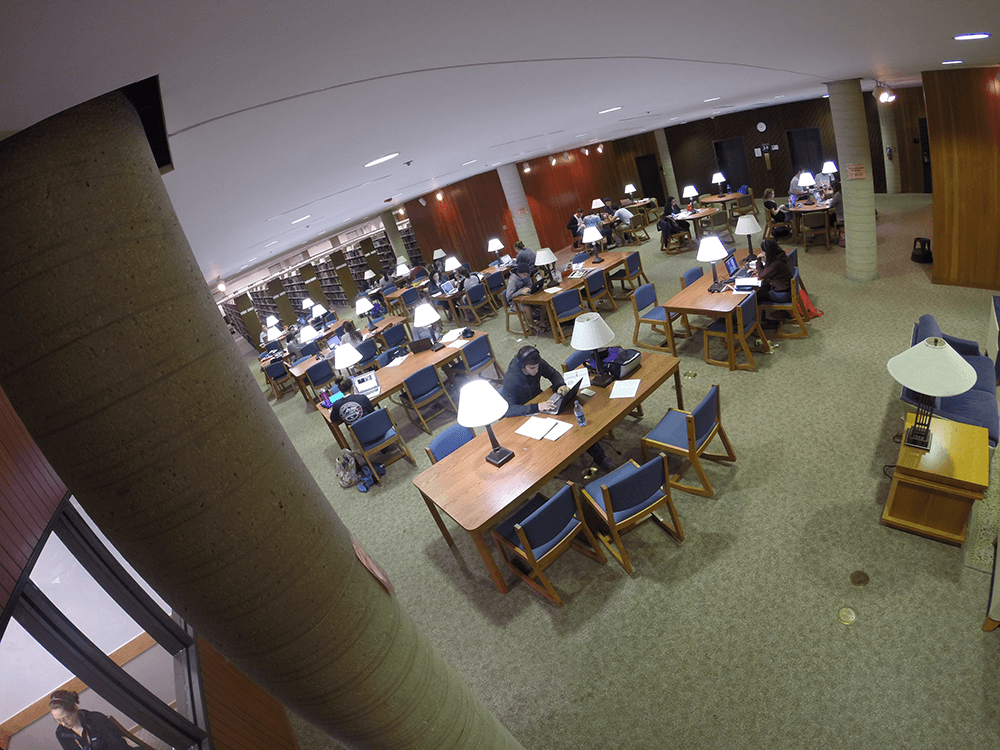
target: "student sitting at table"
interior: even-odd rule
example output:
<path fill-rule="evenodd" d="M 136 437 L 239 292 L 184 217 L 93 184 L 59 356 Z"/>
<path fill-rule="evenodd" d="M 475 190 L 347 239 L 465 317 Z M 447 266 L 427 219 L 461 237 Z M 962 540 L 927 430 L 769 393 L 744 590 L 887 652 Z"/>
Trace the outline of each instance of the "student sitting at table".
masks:
<path fill-rule="evenodd" d="M 584 230 L 583 217 L 583 209 L 579 209 L 571 216 L 566 228 L 572 235 L 574 239 L 573 247 L 575 248 L 579 247 L 581 238 Z"/>
<path fill-rule="evenodd" d="M 841 190 L 841 185 L 839 179 L 834 179 L 831 184 L 832 195 L 829 199 L 828 204 L 829 209 L 834 212 L 835 222 L 838 227 L 844 225 L 844 209 Z"/>
<path fill-rule="evenodd" d="M 368 397 L 363 395 L 352 395 L 353 383 L 351 378 L 339 378 L 335 383 L 344 395 L 341 399 L 335 401 L 330 414 L 331 421 L 335 424 L 343 424 L 350 425 L 362 417 L 373 413 L 374 407 Z"/>
<path fill-rule="evenodd" d="M 762 242 L 761 247 L 763 251 L 763 270 L 758 266 L 758 277 L 761 282 L 760 286 L 756 291 L 757 303 L 788 303 L 791 299 L 791 286 L 792 272 L 788 264 L 787 255 L 774 239 L 767 239 Z"/>
<path fill-rule="evenodd" d="M 547 402 L 527 404 L 542 392 L 540 381 L 543 376 L 550 382 L 554 392 L 562 394 L 568 390 L 561 373 L 540 357 L 537 347 L 528 345 L 521 348 L 509 364 L 503 380 L 502 395 L 509 405 L 505 417 L 512 417 L 555 412 L 555 406 L 548 406 Z M 605 453 L 598 442 L 586 451 L 598 466 L 608 471 L 614 470 L 617 466 Z"/>
<path fill-rule="evenodd" d="M 532 277 L 529 267 L 525 264 L 517 264 L 509 277 L 506 292 L 506 296 L 509 308 L 516 311 L 517 307 L 515 300 L 518 297 L 530 294 L 532 285 Z M 542 330 L 548 330 L 547 324 L 541 322 L 541 310 L 539 306 L 533 304 L 533 323 Z"/>
<path fill-rule="evenodd" d="M 657 230 L 660 231 L 664 247 L 669 247 L 670 240 L 673 234 L 686 232 L 690 232 L 690 225 L 689 221 L 675 218 L 675 214 L 680 213 L 683 209 L 677 204 L 676 199 L 672 196 L 668 196 L 666 202 L 663 214 L 656 226 Z"/>
<path fill-rule="evenodd" d="M 592 226 L 597 227 L 608 244 L 609 250 L 613 243 L 613 236 L 612 229 L 608 226 L 602 225 L 603 219 L 607 218 L 607 214 L 588 214 L 583 219 L 584 228 Z"/>
<path fill-rule="evenodd" d="M 350 343 L 351 345 L 356 347 L 360 345 L 364 340 L 363 336 L 357 331 L 353 322 L 349 320 L 343 324 L 342 333 L 340 337 L 340 344 Z"/>
<path fill-rule="evenodd" d="M 622 230 L 628 229 L 634 214 L 622 205 L 614 212 L 613 217 L 614 221 L 611 226 L 617 241 L 623 245 L 628 243 Z"/>
<path fill-rule="evenodd" d="M 793 177 L 790 183 L 789 190 L 789 196 L 793 195 L 797 196 L 802 195 L 808 195 L 810 192 L 810 188 L 806 187 L 800 187 L 799 180 L 802 175 L 806 171 L 805 167 L 800 166 L 797 173 Z"/>

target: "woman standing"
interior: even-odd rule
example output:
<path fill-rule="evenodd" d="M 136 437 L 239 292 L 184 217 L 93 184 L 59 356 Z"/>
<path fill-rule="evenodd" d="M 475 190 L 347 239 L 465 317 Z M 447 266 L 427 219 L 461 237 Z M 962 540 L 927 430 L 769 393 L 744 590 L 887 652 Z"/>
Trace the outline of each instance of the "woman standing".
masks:
<path fill-rule="evenodd" d="M 75 691 L 57 690 L 50 696 L 49 707 L 51 714 L 58 724 L 56 731 L 56 737 L 63 750 L 131 750 L 119 729 L 104 715 L 98 712 L 78 709 L 79 697 Z"/>

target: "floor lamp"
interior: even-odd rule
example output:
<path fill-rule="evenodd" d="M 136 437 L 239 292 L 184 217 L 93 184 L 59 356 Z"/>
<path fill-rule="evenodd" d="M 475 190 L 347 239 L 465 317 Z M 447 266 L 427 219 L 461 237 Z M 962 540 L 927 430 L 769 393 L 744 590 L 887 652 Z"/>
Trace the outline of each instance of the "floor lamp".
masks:
<path fill-rule="evenodd" d="M 503 417 L 508 409 L 508 402 L 486 380 L 476 379 L 463 386 L 460 391 L 457 420 L 460 425 L 471 428 L 486 426 L 492 445 L 492 451 L 486 455 L 486 461 L 498 467 L 512 459 L 514 454 L 511 450 L 500 445 L 491 427 L 491 423 Z"/>

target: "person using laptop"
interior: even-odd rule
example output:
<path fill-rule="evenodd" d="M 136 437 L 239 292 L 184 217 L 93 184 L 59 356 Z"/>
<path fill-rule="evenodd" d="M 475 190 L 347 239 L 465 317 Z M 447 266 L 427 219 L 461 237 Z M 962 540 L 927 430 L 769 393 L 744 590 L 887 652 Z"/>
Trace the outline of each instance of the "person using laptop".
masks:
<path fill-rule="evenodd" d="M 527 403 L 542 393 L 541 378 L 545 377 L 550 383 L 555 393 L 561 395 L 569 390 L 560 372 L 542 359 L 536 347 L 528 345 L 521 348 L 509 364 L 505 374 L 501 393 L 509 405 L 505 417 L 523 416 L 540 413 L 557 413 L 559 404 L 558 400 L 532 404 Z M 597 466 L 608 471 L 614 470 L 617 466 L 605 453 L 599 442 L 595 444 L 587 451 Z"/>
<path fill-rule="evenodd" d="M 529 266 L 520 262 L 511 274 L 507 284 L 506 295 L 508 305 L 512 310 L 516 310 L 516 297 L 530 295 L 534 286 Z M 545 330 L 546 326 L 541 321 L 541 309 L 536 304 L 533 308 L 533 324 Z"/>
<path fill-rule="evenodd" d="M 791 285 L 792 273 L 788 264 L 787 255 L 775 240 L 767 239 L 760 245 L 763 251 L 764 267 L 757 272 L 761 283 L 756 293 L 758 303 L 788 303 L 791 299 Z"/>
<path fill-rule="evenodd" d="M 331 410 L 330 417 L 332 423 L 350 425 L 362 417 L 371 414 L 375 408 L 367 396 L 352 393 L 353 389 L 353 381 L 349 378 L 341 378 L 334 382 L 343 394 L 343 398 L 336 400 Z"/>

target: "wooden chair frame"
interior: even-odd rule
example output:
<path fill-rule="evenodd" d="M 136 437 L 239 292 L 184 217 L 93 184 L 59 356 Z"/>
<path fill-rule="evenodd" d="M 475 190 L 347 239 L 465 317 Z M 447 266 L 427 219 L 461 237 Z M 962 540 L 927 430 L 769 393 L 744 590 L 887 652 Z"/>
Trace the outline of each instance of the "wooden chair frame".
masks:
<path fill-rule="evenodd" d="M 660 251 L 664 252 L 671 255 L 680 253 L 683 249 L 682 238 L 686 237 L 686 243 L 690 246 L 693 242 L 690 228 L 672 234 L 669 241 L 669 245 L 665 246 L 664 243 L 662 233 L 660 239 Z M 672 250 L 671 249 L 676 243 L 676 249 Z"/>
<path fill-rule="evenodd" d="M 692 412 L 672 408 L 668 409 L 668 413 L 672 411 L 684 414 L 686 418 L 688 442 L 688 446 L 677 446 L 653 440 L 645 436 L 641 440 L 641 449 L 643 460 L 647 461 L 647 451 L 651 448 L 662 455 L 664 451 L 687 458 L 695 470 L 701 486 L 680 483 L 680 472 L 669 476 L 670 486 L 689 493 L 705 497 L 714 497 L 714 490 L 701 462 L 700 458 L 731 462 L 736 461 L 736 455 L 721 422 L 721 398 L 720 396 L 715 417 L 715 425 L 699 449 L 696 443 L 695 420 Z M 721 439 L 726 450 L 725 454 L 719 453 L 706 453 L 707 448 L 717 436 Z"/>
<path fill-rule="evenodd" d="M 719 337 L 726 341 L 727 336 L 727 331 L 713 331 L 706 327 L 702 329 L 703 335 L 704 361 L 708 364 L 725 366 L 732 370 L 756 370 L 756 364 L 751 349 L 748 344 L 748 338 L 756 330 L 765 348 L 757 351 L 770 351 L 770 344 L 764 331 L 760 324 L 760 306 L 756 304 L 755 317 L 748 330 L 745 326 L 744 316 L 740 306 L 732 313 L 735 317 L 733 334 L 735 341 L 739 343 L 748 360 L 748 364 L 736 364 L 735 360 L 736 352 L 734 345 L 732 358 L 724 361 L 712 359 L 709 352 L 709 343 L 712 337 Z M 728 340 L 726 342 L 728 351 Z"/>
<path fill-rule="evenodd" d="M 625 292 L 625 283 L 628 282 L 630 288 L 629 295 L 641 285 L 636 280 L 641 280 L 645 283 L 651 283 L 643 270 L 641 255 L 638 255 L 638 251 L 634 251 L 637 256 L 638 262 L 638 268 L 635 274 L 630 274 L 627 260 L 623 268 L 608 277 L 612 285 L 614 281 L 620 281 L 622 291 Z"/>
<path fill-rule="evenodd" d="M 280 400 L 281 396 L 286 392 L 294 392 L 296 388 L 294 379 L 288 371 L 283 362 L 279 360 L 272 364 L 281 363 L 284 370 L 284 377 L 277 379 L 272 378 L 265 367 L 263 371 L 267 382 L 271 387 L 276 400 Z M 282 389 L 283 383 L 289 386 L 287 391 Z"/>
<path fill-rule="evenodd" d="M 730 225 L 728 212 L 723 209 L 701 219 L 702 232 L 702 236 L 709 234 L 714 234 L 720 237 L 723 232 L 728 234 L 732 243 L 736 243 L 737 241 Z"/>
<path fill-rule="evenodd" d="M 736 199 L 729 208 L 729 218 L 731 223 L 735 224 L 739 217 L 751 213 L 759 217 L 759 211 L 756 204 L 753 189 L 749 187 L 749 191 L 746 195 Z M 745 205 L 740 205 L 742 201 Z M 749 200 L 748 204 L 745 199 Z"/>
<path fill-rule="evenodd" d="M 475 325 L 482 325 L 482 320 L 477 311 L 485 307 L 490 311 L 486 315 L 492 315 L 496 312 L 490 299 L 485 285 L 480 284 L 472 286 L 482 286 L 483 296 L 478 303 L 472 303 L 468 295 L 468 286 L 466 289 L 466 294 L 461 297 L 456 309 L 471 313 L 475 319 Z"/>
<path fill-rule="evenodd" d="M 426 417 L 420 410 L 420 407 L 439 399 L 443 396 L 447 399 L 451 411 L 457 415 L 457 409 L 441 378 L 441 373 L 435 366 L 429 365 L 434 371 L 441 389 L 441 393 L 427 396 L 418 402 L 410 390 L 407 380 L 403 380 L 403 389 L 407 398 L 402 402 L 411 422 L 420 427 L 428 434 L 432 434 L 432 430 L 428 427 L 427 421 L 444 412 L 449 407 L 445 405 Z M 411 411 L 416 413 L 419 423 L 411 417 Z"/>
<path fill-rule="evenodd" d="M 508 333 L 519 333 L 523 335 L 527 335 L 529 330 L 525 323 L 524 316 L 524 312 L 521 307 L 515 302 L 512 307 L 505 303 L 506 295 L 505 289 L 500 299 L 505 315 L 505 326 Z M 510 320 L 513 315 L 517 318 L 520 326 L 521 331 L 515 331 L 510 328 Z"/>
<path fill-rule="evenodd" d="M 758 308 L 762 310 L 783 311 L 792 314 L 792 320 L 780 322 L 777 330 L 774 334 L 775 338 L 788 339 L 808 337 L 808 331 L 805 324 L 806 320 L 803 307 L 799 293 L 799 287 L 798 280 L 793 276 L 790 289 L 791 297 L 788 303 L 774 302 L 758 303 Z M 794 322 L 800 330 L 793 333 L 785 333 L 784 328 L 786 322 Z"/>
<path fill-rule="evenodd" d="M 628 226 L 622 226 L 619 230 L 622 236 L 631 234 L 634 239 L 638 242 L 640 233 L 644 237 L 644 241 L 649 241 L 650 239 L 643 217 L 640 213 L 635 213 L 630 221 Z"/>
<path fill-rule="evenodd" d="M 684 314 L 671 319 L 669 311 L 665 320 L 660 320 L 642 317 L 634 293 L 630 298 L 635 319 L 633 335 L 633 344 L 638 347 L 654 351 L 661 351 L 676 356 L 676 346 L 675 337 L 687 338 L 692 335 L 692 330 Z M 666 346 L 658 346 L 644 343 L 639 341 L 640 326 L 648 323 L 653 332 L 661 333 L 666 339 Z M 685 328 L 685 332 L 674 332 L 672 325 L 673 321 L 679 319 Z"/>
<path fill-rule="evenodd" d="M 766 210 L 766 222 L 762 238 L 765 239 L 774 239 L 773 234 L 773 230 L 777 227 L 784 227 L 788 228 L 790 232 L 794 234 L 795 230 L 794 221 L 791 219 L 781 222 L 775 222 L 771 215 L 770 210 Z"/>
<path fill-rule="evenodd" d="M 358 447 L 377 482 L 381 485 L 381 479 L 375 469 L 369 457 L 375 453 L 398 441 L 402 453 L 379 462 L 386 466 L 404 457 L 415 467 L 416 463 L 405 441 L 402 437 L 396 424 L 388 410 L 383 409 L 390 422 L 395 433 L 393 437 L 384 440 L 367 451 L 363 447 L 361 442 L 354 432 L 353 424 L 348 425 L 348 430 Z"/>
<path fill-rule="evenodd" d="M 630 561 L 621 539 L 621 533 L 631 530 L 647 520 L 651 519 L 679 542 L 684 541 L 684 534 L 670 494 L 669 474 L 666 455 L 660 454 L 663 465 L 665 481 L 660 490 L 662 494 L 661 498 L 646 508 L 621 521 L 614 522 L 614 511 L 609 491 L 606 484 L 601 483 L 602 499 L 593 498 L 584 488 L 580 490 L 589 503 L 589 507 L 596 513 L 608 530 L 607 534 L 596 530 L 596 536 L 630 576 L 633 572 Z M 667 506 L 672 523 L 667 522 L 653 512 L 665 505 Z M 629 462 L 637 468 L 642 468 L 631 458 Z"/>
<path fill-rule="evenodd" d="M 598 312 L 596 304 L 602 298 L 607 299 L 615 311 L 619 308 L 611 293 L 611 280 L 609 276 L 605 271 L 601 270 L 590 274 L 584 281 L 583 288 L 587 303 L 593 312 Z M 589 279 L 598 275 L 602 275 L 604 279 L 604 289 L 593 294 L 590 289 Z"/>

